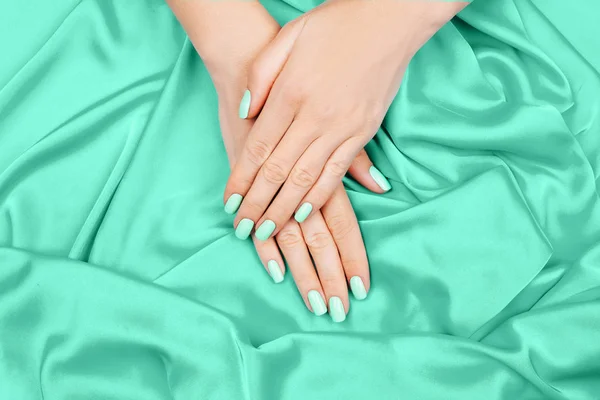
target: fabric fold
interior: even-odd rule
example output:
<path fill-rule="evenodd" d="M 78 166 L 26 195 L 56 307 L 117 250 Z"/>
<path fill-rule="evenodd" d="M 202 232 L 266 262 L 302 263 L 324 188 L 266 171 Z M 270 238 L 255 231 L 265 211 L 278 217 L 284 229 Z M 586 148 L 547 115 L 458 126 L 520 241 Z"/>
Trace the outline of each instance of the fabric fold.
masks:
<path fill-rule="evenodd" d="M 214 400 L 387 399 L 594 400 L 600 392 L 600 208 L 598 181 L 600 174 L 600 62 L 595 51 L 600 30 L 589 18 L 600 13 L 599 5 L 591 0 L 581 0 L 576 7 L 560 0 L 475 0 L 417 53 L 381 128 L 366 150 L 394 188 L 383 195 L 371 193 L 347 177 L 344 182 L 361 227 L 369 259 L 373 284 L 367 300 L 352 303 L 345 323 L 336 325 L 307 311 L 292 279 L 273 285 L 250 242 L 234 238 L 230 217 L 222 211 L 222 192 L 230 170 L 218 127 L 217 97 L 208 72 L 163 0 L 54 2 L 33 0 L 0 4 L 0 48 L 4 57 L 0 72 L 0 399 L 207 399 Z M 320 4 L 314 0 L 264 0 L 267 9 L 281 25 Z"/>

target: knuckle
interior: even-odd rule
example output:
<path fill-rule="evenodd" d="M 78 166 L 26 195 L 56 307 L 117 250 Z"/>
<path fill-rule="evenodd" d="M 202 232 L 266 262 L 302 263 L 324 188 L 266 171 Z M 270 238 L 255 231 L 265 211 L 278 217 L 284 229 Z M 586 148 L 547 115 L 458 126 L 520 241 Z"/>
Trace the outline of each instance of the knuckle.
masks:
<path fill-rule="evenodd" d="M 317 232 L 306 237 L 306 243 L 310 249 L 315 250 L 322 250 L 334 244 L 331 236 L 324 232 Z"/>
<path fill-rule="evenodd" d="M 342 178 L 346 173 L 350 165 L 346 162 L 341 160 L 333 160 L 329 162 L 328 162 L 326 166 L 326 169 L 328 173 L 335 177 Z"/>
<path fill-rule="evenodd" d="M 319 106 L 318 110 L 316 113 L 321 121 L 331 121 L 337 114 L 337 106 L 331 103 L 327 103 Z"/>
<path fill-rule="evenodd" d="M 267 161 L 262 168 L 263 176 L 268 183 L 279 185 L 283 183 L 287 177 L 286 171 L 278 162 L 274 161 Z"/>
<path fill-rule="evenodd" d="M 375 124 L 379 125 L 385 116 L 386 111 L 382 103 L 378 102 L 373 103 L 366 106 L 363 113 L 364 117 L 362 120 L 366 123 L 367 126 L 371 126 Z"/>
<path fill-rule="evenodd" d="M 307 89 L 302 85 L 295 83 L 287 83 L 282 89 L 282 93 L 283 99 L 286 103 L 294 105 L 298 105 L 302 100 Z"/>
<path fill-rule="evenodd" d="M 265 162 L 269 155 L 271 151 L 270 146 L 266 142 L 259 140 L 255 140 L 257 141 L 252 141 L 248 144 L 247 148 L 248 156 L 251 162 L 257 165 L 261 165 Z"/>
<path fill-rule="evenodd" d="M 316 176 L 307 169 L 302 167 L 294 169 L 291 175 L 291 180 L 294 185 L 301 188 L 308 188 L 312 186 L 316 181 Z"/>
<path fill-rule="evenodd" d="M 279 245 L 286 247 L 294 247 L 302 243 L 302 236 L 300 232 L 296 232 L 295 230 L 283 228 L 276 236 L 276 239 Z"/>
<path fill-rule="evenodd" d="M 335 240 L 342 240 L 346 238 L 355 230 L 356 226 L 351 219 L 347 218 L 340 214 L 336 214 L 325 219 L 328 227 L 329 227 L 331 233 Z"/>

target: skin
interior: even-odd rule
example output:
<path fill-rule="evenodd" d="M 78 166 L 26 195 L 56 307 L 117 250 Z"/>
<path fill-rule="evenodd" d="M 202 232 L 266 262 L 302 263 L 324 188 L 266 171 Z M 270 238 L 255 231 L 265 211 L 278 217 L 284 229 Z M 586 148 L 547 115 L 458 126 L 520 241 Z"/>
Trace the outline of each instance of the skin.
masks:
<path fill-rule="evenodd" d="M 325 204 L 335 191 L 355 158 L 377 131 L 399 87 L 407 65 L 418 49 L 439 29 L 467 4 L 459 2 L 407 2 L 395 0 L 329 0 L 284 27 L 270 44 L 262 50 L 251 66 L 247 86 L 253 95 L 248 118 L 258 117 L 250 132 L 226 186 L 224 201 L 236 192 L 244 197 L 234 222 L 234 227 L 244 218 L 252 220 L 258 228 L 266 219 L 275 222 L 275 236 L 304 202 L 312 203 L 314 213 Z"/>
<path fill-rule="evenodd" d="M 253 236 L 254 244 L 258 255 L 266 269 L 269 260 L 276 260 L 285 274 L 285 265 L 282 258 L 282 253 L 287 261 L 295 282 L 307 308 L 313 311 L 306 295 L 312 290 L 318 291 L 327 304 L 331 297 L 336 296 L 342 300 L 346 314 L 349 310 L 348 283 L 353 276 L 360 276 L 368 292 L 370 284 L 368 262 L 358 223 L 343 185 L 341 183 L 320 211 L 314 213 L 301 225 L 293 219 L 287 221 L 277 235 L 261 242 Z M 239 120 L 236 115 L 237 107 L 223 104 L 222 114 L 231 121 L 225 124 L 233 128 Z M 244 147 L 244 140 L 234 140 L 232 148 L 228 152 L 231 165 L 235 166 L 240 149 Z M 231 131 L 223 131 L 223 137 L 231 138 Z"/>
<path fill-rule="evenodd" d="M 219 97 L 219 114 L 223 139 L 231 167 L 235 170 L 249 134 L 255 123 L 253 119 L 241 120 L 238 115 L 239 100 L 247 85 L 251 66 L 258 56 L 275 38 L 281 28 L 258 2 L 229 2 L 169 0 L 168 3 L 181 23 L 209 71 Z M 317 290 L 327 303 L 332 296 L 340 297 L 347 313 L 349 309 L 348 282 L 351 277 L 360 275 L 368 292 L 370 285 L 368 261 L 356 217 L 343 187 L 340 182 L 320 211 L 315 212 L 301 225 L 289 218 L 280 225 L 277 234 L 264 241 L 253 238 L 257 253 L 266 269 L 269 260 L 276 260 L 284 272 L 283 254 L 308 309 L 312 311 L 307 295 L 310 290 Z M 372 164 L 363 150 L 355 159 L 350 170 L 354 178 L 366 187 L 378 192 L 382 192 L 367 171 Z"/>

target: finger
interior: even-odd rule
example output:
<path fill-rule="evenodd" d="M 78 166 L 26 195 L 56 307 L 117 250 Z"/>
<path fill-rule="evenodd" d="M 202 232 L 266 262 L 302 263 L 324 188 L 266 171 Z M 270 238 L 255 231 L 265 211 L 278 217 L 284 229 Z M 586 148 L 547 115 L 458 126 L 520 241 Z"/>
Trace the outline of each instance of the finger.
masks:
<path fill-rule="evenodd" d="M 334 322 L 341 322 L 345 320 L 349 306 L 347 284 L 337 247 L 321 213 L 314 214 L 302 224 L 301 228 L 305 242 L 313 259 L 317 269 L 319 280 L 328 300 L 329 312 L 331 317 Z"/>
<path fill-rule="evenodd" d="M 254 243 L 258 256 L 267 272 L 275 283 L 279 283 L 283 281 L 285 273 L 285 266 L 278 247 L 274 239 L 271 239 L 267 241 L 260 241 L 254 240 Z"/>
<path fill-rule="evenodd" d="M 293 221 L 289 221 L 275 238 L 287 262 L 294 279 L 307 308 L 317 316 L 323 315 L 327 312 L 327 308 L 323 291 L 300 229 L 299 225 Z"/>
<path fill-rule="evenodd" d="M 281 139 L 292 123 L 294 111 L 289 103 L 272 101 L 273 95 L 267 101 L 264 112 L 259 117 L 248 134 L 244 146 L 236 159 L 236 163 L 232 170 L 224 192 L 225 211 L 230 214 L 235 213 L 238 209 L 263 164 L 269 157 Z M 248 235 L 240 235 L 244 240 Z"/>
<path fill-rule="evenodd" d="M 359 151 L 364 147 L 363 138 L 356 136 L 347 140 L 338 147 L 327 161 L 319 178 L 300 202 L 300 206 L 294 215 L 295 221 L 302 222 L 309 215 L 320 209 L 329 199 L 341 181 Z"/>
<path fill-rule="evenodd" d="M 276 234 L 281 226 L 290 219 L 301 201 L 317 181 L 328 158 L 336 149 L 338 144 L 332 136 L 322 136 L 313 142 L 300 157 L 293 167 L 279 192 L 272 201 L 270 205 L 267 203 L 260 204 L 267 209 L 257 222 L 257 227 L 256 235 L 259 239 L 265 240 L 272 234 Z M 288 139 L 293 144 L 294 136 L 286 134 L 286 138 L 281 141 Z M 280 158 L 286 158 L 282 150 Z M 256 187 L 257 192 L 262 190 Z M 255 190 L 255 184 L 251 190 Z"/>
<path fill-rule="evenodd" d="M 370 286 L 370 277 L 368 260 L 364 244 L 356 216 L 345 190 L 342 184 L 339 184 L 332 197 L 326 202 L 321 211 L 329 230 L 335 242 L 340 255 L 341 261 L 348 283 L 355 298 L 361 300 L 366 299 Z"/>
<path fill-rule="evenodd" d="M 271 43 L 268 44 L 254 61 L 249 71 L 247 89 L 244 94 L 240 103 L 239 112 L 239 118 L 253 118 L 258 115 L 264 104 L 274 83 L 285 64 L 297 39 L 301 32 L 305 22 L 305 18 L 300 18 L 285 25 L 280 31 Z"/>
<path fill-rule="evenodd" d="M 261 167 L 243 201 L 234 220 L 235 227 L 243 219 L 257 222 L 256 237 L 261 240 L 265 240 L 272 236 L 276 228 L 284 225 L 291 217 L 294 206 L 288 215 L 277 219 L 261 218 L 288 177 L 296 162 L 317 135 L 316 131 L 312 131 L 294 121 L 277 147 Z"/>
<path fill-rule="evenodd" d="M 249 134 L 244 147 L 229 177 L 224 194 L 225 211 L 230 214 L 235 213 L 253 182 L 259 169 L 269 156 L 291 124 L 294 116 L 299 94 L 294 90 L 281 90 L 277 93 L 273 93 L 272 88 L 276 79 L 283 68 L 295 41 L 304 27 L 305 19 L 301 18 L 284 27 L 259 62 L 257 69 L 268 68 L 263 77 L 256 78 L 268 82 L 256 91 L 256 106 L 252 98 L 252 91 L 246 91 L 240 105 L 240 117 L 256 116 L 262 107 L 261 112 Z M 249 220 L 245 225 L 251 228 L 253 221 Z M 246 238 L 247 234 L 241 234 L 237 237 Z M 245 233 L 247 229 L 243 229 L 241 233 Z M 264 68 L 265 63 L 270 66 Z M 271 55 L 274 59 L 270 60 Z"/>
<path fill-rule="evenodd" d="M 362 149 L 355 158 L 349 168 L 348 173 L 359 183 L 366 188 L 376 193 L 385 193 L 391 189 L 391 185 L 385 177 L 372 163 L 369 157 L 364 149 Z"/>

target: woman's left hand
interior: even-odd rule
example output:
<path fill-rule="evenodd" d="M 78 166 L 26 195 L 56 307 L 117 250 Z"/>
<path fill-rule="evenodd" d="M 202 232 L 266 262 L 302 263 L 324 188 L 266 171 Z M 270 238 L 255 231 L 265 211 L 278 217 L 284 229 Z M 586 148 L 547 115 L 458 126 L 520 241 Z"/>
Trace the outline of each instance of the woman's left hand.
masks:
<path fill-rule="evenodd" d="M 229 179 L 225 192 L 225 203 L 234 193 L 244 198 L 233 225 L 244 219 L 254 221 L 259 239 L 265 240 L 278 232 L 294 213 L 306 209 L 319 210 L 331 196 L 357 155 L 375 134 L 399 88 L 405 69 L 413 55 L 438 29 L 467 3 L 425 2 L 404 2 L 396 0 L 330 0 L 284 27 L 256 60 L 251 68 L 248 89 L 240 105 L 240 118 L 251 118 L 259 114 Z M 375 181 L 384 177 L 374 176 Z"/>

